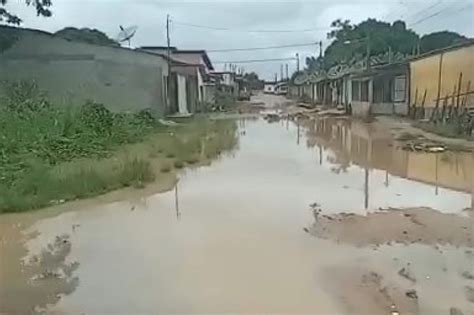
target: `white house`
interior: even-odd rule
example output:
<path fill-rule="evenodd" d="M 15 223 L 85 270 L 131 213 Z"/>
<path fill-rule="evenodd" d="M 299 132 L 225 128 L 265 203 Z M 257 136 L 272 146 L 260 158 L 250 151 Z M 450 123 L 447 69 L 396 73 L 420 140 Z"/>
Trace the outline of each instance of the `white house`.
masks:
<path fill-rule="evenodd" d="M 274 94 L 275 92 L 275 86 L 276 86 L 275 82 L 265 82 L 264 87 L 264 93 L 267 94 Z"/>

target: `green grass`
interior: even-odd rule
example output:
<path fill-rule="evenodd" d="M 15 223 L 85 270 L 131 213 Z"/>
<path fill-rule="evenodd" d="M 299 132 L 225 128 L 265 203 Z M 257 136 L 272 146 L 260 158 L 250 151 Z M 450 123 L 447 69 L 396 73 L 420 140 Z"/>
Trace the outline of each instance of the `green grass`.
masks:
<path fill-rule="evenodd" d="M 178 160 L 176 160 L 173 164 L 176 169 L 182 169 L 184 167 L 184 163 L 182 161 Z"/>
<path fill-rule="evenodd" d="M 38 163 L 32 164 L 29 172 L 24 176 L 18 179 L 12 186 L 8 187 L 4 185 L 0 186 L 0 212 L 15 212 L 29 210 L 56 204 L 71 200 L 95 196 L 116 189 L 133 186 L 137 188 L 141 188 L 147 183 L 155 180 L 155 175 L 152 169 L 150 162 L 142 159 L 135 158 L 133 159 L 125 159 L 119 162 L 119 167 L 114 171 L 104 171 L 100 168 L 84 165 L 59 169 L 49 168 L 46 164 Z"/>
<path fill-rule="evenodd" d="M 429 132 L 442 136 L 450 138 L 459 138 L 469 140 L 474 140 L 474 136 L 467 135 L 461 132 L 459 125 L 455 124 L 443 124 L 439 123 L 439 124 L 416 122 L 414 126 L 423 130 Z"/>
<path fill-rule="evenodd" d="M 236 146 L 235 122 L 227 121 L 212 121 L 205 118 L 196 118 L 188 123 L 172 127 L 158 125 L 151 114 L 145 111 L 133 114 L 118 114 L 110 112 L 102 104 L 88 103 L 77 109 L 61 109 L 50 104 L 34 85 L 22 82 L 10 85 L 7 96 L 0 100 L 0 129 L 2 133 L 0 137 L 0 213 L 24 211 L 43 207 L 71 200 L 95 196 L 109 191 L 126 187 L 142 188 L 146 183 L 156 180 L 156 174 L 171 172 L 173 166 L 178 169 L 184 167 L 184 163 L 189 164 L 199 163 L 205 157 L 210 159 Z"/>
<path fill-rule="evenodd" d="M 168 164 L 164 164 L 166 165 L 162 165 L 160 169 L 160 172 L 164 173 L 168 173 L 171 172 L 172 167 Z"/>

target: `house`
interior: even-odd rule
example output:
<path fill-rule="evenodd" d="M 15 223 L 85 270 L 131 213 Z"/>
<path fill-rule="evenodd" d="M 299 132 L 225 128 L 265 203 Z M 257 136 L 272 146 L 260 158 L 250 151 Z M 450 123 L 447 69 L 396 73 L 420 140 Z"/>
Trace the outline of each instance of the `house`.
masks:
<path fill-rule="evenodd" d="M 43 31 L 5 26 L 0 26 L 2 42 L 0 49 L 0 80 L 34 80 L 42 91 L 46 92 L 50 101 L 60 106 L 79 106 L 88 101 L 100 102 L 113 111 L 137 111 L 145 109 L 149 109 L 158 115 L 164 115 L 166 108 L 166 85 L 168 73 L 168 61 L 165 57 L 117 46 L 105 46 L 67 40 Z"/>
<path fill-rule="evenodd" d="M 199 110 L 198 105 L 212 100 L 212 87 L 214 83 L 211 79 L 211 74 L 214 68 L 210 59 L 205 50 L 184 50 L 174 47 L 170 47 L 170 57 L 172 60 L 171 72 L 175 78 L 171 78 L 171 84 L 176 86 L 177 95 L 181 95 L 181 98 L 175 95 L 171 95 L 171 102 L 179 103 L 181 99 L 181 110 L 178 111 L 185 113 L 183 102 L 189 103 L 190 111 Z M 168 56 L 168 47 L 164 46 L 141 46 L 140 50 L 164 56 Z M 185 90 L 188 98 L 185 102 Z M 172 108 L 176 107 L 174 104 Z"/>
<path fill-rule="evenodd" d="M 287 95 L 288 91 L 288 82 L 284 81 L 277 83 L 274 88 L 274 93 L 277 95 Z"/>
<path fill-rule="evenodd" d="M 233 96 L 238 97 L 241 85 L 241 84 L 238 83 L 241 82 L 236 73 L 231 71 L 224 71 L 220 72 L 212 72 L 211 75 L 215 78 L 216 82 L 216 89 L 229 94 Z"/>
<path fill-rule="evenodd" d="M 410 73 L 410 104 L 415 107 L 423 107 L 424 116 L 428 118 L 432 115 L 434 110 L 438 107 L 441 107 L 445 101 L 447 105 L 474 107 L 474 39 L 463 43 L 442 49 L 433 51 L 416 57 L 409 61 Z"/>
<path fill-rule="evenodd" d="M 265 82 L 264 84 L 264 88 L 263 92 L 266 94 L 273 94 L 275 93 L 275 89 L 276 83 L 274 82 Z"/>
<path fill-rule="evenodd" d="M 409 68 L 406 62 L 392 64 L 388 64 L 380 66 L 375 66 L 360 73 L 355 73 L 350 76 L 350 90 L 347 91 L 347 98 L 352 110 L 352 114 L 359 116 L 365 116 L 371 114 L 391 114 L 406 115 L 408 111 L 409 98 L 408 91 L 408 86 Z"/>

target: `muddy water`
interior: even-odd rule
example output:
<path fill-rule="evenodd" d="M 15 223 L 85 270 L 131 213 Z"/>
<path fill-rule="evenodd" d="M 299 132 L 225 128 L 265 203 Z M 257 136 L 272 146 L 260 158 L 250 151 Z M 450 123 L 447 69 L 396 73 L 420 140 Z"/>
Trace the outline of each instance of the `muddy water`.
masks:
<path fill-rule="evenodd" d="M 357 286 L 340 286 L 349 279 L 336 276 L 342 270 L 356 275 L 360 270 L 381 273 L 386 281 L 418 289 L 420 314 L 448 314 L 452 305 L 469 314 L 470 306 L 462 288 L 469 283 L 458 274 L 469 269 L 473 261 L 466 248 L 434 248 L 420 245 L 383 247 L 375 251 L 371 248 L 358 248 L 318 239 L 303 231 L 315 221 L 308 205 L 316 203 L 329 214 L 344 211 L 362 214 L 383 207 L 427 206 L 444 212 L 457 213 L 472 206 L 473 155 L 466 154 L 426 155 L 399 151 L 381 130 L 372 130 L 370 126 L 343 120 L 306 121 L 302 122 L 281 121 L 270 124 L 261 119 L 238 120 L 240 138 L 237 151 L 222 157 L 209 166 L 185 171 L 173 191 L 112 203 L 91 205 L 84 209 L 71 206 L 69 211 L 58 213 L 48 210 L 25 215 L 0 216 L 0 313 L 23 314 L 38 305 L 49 314 L 145 314 L 233 313 L 380 314 L 390 313 L 386 306 L 370 302 L 370 296 L 364 296 L 365 312 L 353 307 L 344 294 L 357 295 Z M 419 280 L 416 284 L 405 284 L 396 272 L 408 262 L 412 263 L 412 271 Z M 32 269 L 30 261 L 49 253 L 55 263 Z M 50 269 L 64 271 L 48 279 L 35 279 L 36 275 Z"/>

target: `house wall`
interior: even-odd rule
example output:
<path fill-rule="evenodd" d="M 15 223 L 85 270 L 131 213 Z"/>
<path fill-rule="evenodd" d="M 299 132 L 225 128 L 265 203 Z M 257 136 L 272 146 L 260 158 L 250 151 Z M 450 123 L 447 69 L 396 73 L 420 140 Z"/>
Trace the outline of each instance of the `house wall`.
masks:
<path fill-rule="evenodd" d="M 214 84 L 205 84 L 203 88 L 203 100 L 205 103 L 214 104 L 215 102 L 216 85 Z"/>
<path fill-rule="evenodd" d="M 165 84 L 167 69 L 166 61 L 162 57 L 123 48 L 118 48 L 94 45 L 69 41 L 36 31 L 26 30 L 17 30 L 19 39 L 10 47 L 0 54 L 0 80 L 35 80 L 41 89 L 45 91 L 53 103 L 65 106 L 76 106 L 84 104 L 88 99 L 103 104 L 113 111 L 134 111 L 150 108 L 158 114 L 163 114 L 165 110 Z"/>
<path fill-rule="evenodd" d="M 461 93 L 471 92 L 466 105 L 474 105 L 474 94 L 471 93 L 474 91 L 474 45 L 440 53 L 410 62 L 410 103 L 420 104 L 425 90 L 426 90 L 426 97 L 425 108 L 431 108 L 435 106 L 438 95 L 438 83 L 440 67 L 441 67 L 441 74 L 440 97 L 445 97 L 453 94 L 454 88 L 458 84 L 460 73 L 462 73 Z M 472 84 L 467 92 L 469 80 Z M 416 93 L 418 99 L 415 100 Z"/>
<path fill-rule="evenodd" d="M 265 84 L 264 87 L 264 92 L 267 93 L 274 93 L 275 89 L 275 88 L 274 84 Z"/>
<path fill-rule="evenodd" d="M 198 99 L 201 103 L 204 99 L 204 94 L 203 96 L 204 90 L 204 81 L 200 71 L 199 68 L 196 68 L 197 81 L 198 89 Z"/>
<path fill-rule="evenodd" d="M 199 72 L 196 67 L 192 66 L 172 66 L 172 74 L 176 74 L 177 76 L 181 76 L 186 82 L 186 93 L 179 95 L 180 94 L 175 94 L 177 98 L 175 101 L 178 105 L 180 100 L 180 95 L 182 98 L 186 96 L 187 107 L 189 112 L 194 112 L 198 109 L 199 101 L 199 84 L 198 86 L 199 77 L 198 76 Z"/>
<path fill-rule="evenodd" d="M 363 117 L 368 116 L 371 112 L 372 108 L 371 108 L 373 97 L 373 79 L 364 78 L 362 79 L 352 79 L 351 81 L 351 85 L 353 82 L 360 81 L 358 82 L 368 81 L 368 101 L 364 101 L 353 99 L 352 100 L 352 113 L 354 116 L 358 116 Z M 361 89 L 361 84 L 359 84 L 359 89 Z M 351 91 L 352 93 L 352 89 L 355 87 L 352 87 Z"/>
<path fill-rule="evenodd" d="M 312 100 L 312 84 L 306 83 L 308 84 L 303 85 L 302 88 L 302 92 L 304 97 L 308 99 Z"/>

